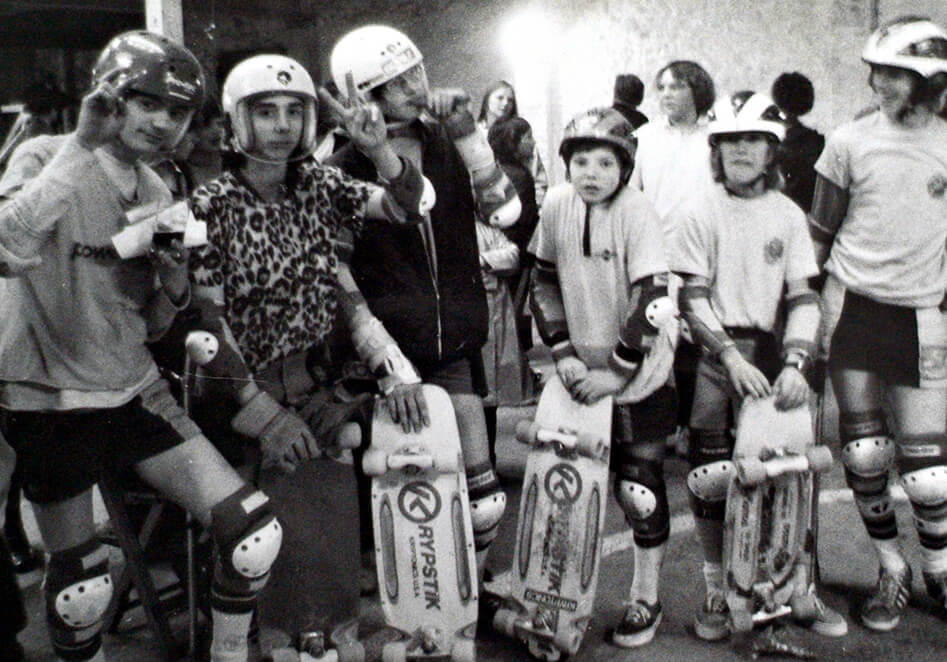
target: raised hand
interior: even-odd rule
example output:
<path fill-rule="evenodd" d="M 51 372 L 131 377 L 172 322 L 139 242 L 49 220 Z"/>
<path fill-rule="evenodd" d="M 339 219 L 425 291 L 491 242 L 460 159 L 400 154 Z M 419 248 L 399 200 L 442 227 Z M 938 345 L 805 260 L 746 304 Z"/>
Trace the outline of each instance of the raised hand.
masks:
<path fill-rule="evenodd" d="M 444 118 L 450 115 L 457 110 L 458 105 L 462 105 L 466 106 L 471 99 L 465 90 L 458 88 L 435 88 L 430 91 L 429 98 L 429 108 L 434 115 L 440 118 Z"/>
<path fill-rule="evenodd" d="M 371 157 L 372 153 L 382 148 L 387 141 L 387 127 L 382 112 L 376 104 L 359 100 L 351 71 L 350 71 L 346 76 L 346 82 L 348 97 L 347 102 L 341 103 L 336 99 L 324 88 L 320 87 L 318 91 L 320 102 L 329 112 L 339 118 L 351 140 L 359 150 Z"/>
<path fill-rule="evenodd" d="M 121 129 L 125 114 L 125 104 L 122 93 L 138 76 L 129 74 L 127 68 L 118 67 L 103 75 L 97 85 L 83 97 L 77 121 L 76 135 L 81 144 L 88 149 L 93 149 L 112 140 Z"/>

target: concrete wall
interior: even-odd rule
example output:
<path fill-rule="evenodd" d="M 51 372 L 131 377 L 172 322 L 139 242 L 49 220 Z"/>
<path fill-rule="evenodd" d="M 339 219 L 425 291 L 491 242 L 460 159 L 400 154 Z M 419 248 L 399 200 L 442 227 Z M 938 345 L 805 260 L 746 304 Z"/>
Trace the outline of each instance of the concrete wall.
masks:
<path fill-rule="evenodd" d="M 817 101 L 808 121 L 823 131 L 831 130 L 871 101 L 866 81 L 867 69 L 858 57 L 876 14 L 882 22 L 904 13 L 925 14 L 947 26 L 947 3 L 942 0 L 549 0 L 535 2 L 488 0 L 379 0 L 351 2 L 274 0 L 263 10 L 247 9 L 246 2 L 238 12 L 226 3 L 184 0 L 186 39 L 213 71 L 216 51 L 281 46 L 304 63 L 318 80 L 328 76 L 328 56 L 334 41 L 351 28 L 370 22 L 385 22 L 406 31 L 423 51 L 432 85 L 464 86 L 479 101 L 481 93 L 494 79 L 509 79 L 516 85 L 522 114 L 533 123 L 541 148 L 554 155 L 560 129 L 571 115 L 589 106 L 610 103 L 614 74 L 635 71 L 647 84 L 644 113 L 656 116 L 657 105 L 652 84 L 655 71 L 671 59 L 696 59 L 712 74 L 720 92 L 746 88 L 766 89 L 781 71 L 798 70 L 808 74 L 815 84 Z M 529 9 L 532 17 L 512 35 L 505 27 L 514 16 Z M 562 171 L 553 163 L 554 176 Z"/>

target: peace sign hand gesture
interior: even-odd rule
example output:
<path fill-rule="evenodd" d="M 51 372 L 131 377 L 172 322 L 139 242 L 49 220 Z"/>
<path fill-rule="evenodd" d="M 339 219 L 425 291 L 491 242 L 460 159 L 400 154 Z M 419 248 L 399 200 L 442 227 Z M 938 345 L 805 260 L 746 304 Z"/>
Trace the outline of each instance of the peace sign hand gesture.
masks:
<path fill-rule="evenodd" d="M 140 75 L 129 75 L 127 68 L 117 67 L 102 76 L 99 83 L 82 99 L 76 130 L 77 139 L 85 147 L 91 150 L 113 139 L 121 129 L 125 114 L 125 102 L 122 95 L 129 84 L 138 79 Z"/>
<path fill-rule="evenodd" d="M 350 72 L 345 75 L 348 94 L 348 101 L 344 104 L 335 99 L 325 88 L 319 87 L 318 94 L 320 101 L 328 110 L 330 114 L 334 115 L 340 119 L 348 135 L 357 148 L 372 159 L 373 153 L 382 148 L 387 141 L 387 127 L 382 112 L 375 103 L 366 103 L 358 99 L 352 73 Z"/>

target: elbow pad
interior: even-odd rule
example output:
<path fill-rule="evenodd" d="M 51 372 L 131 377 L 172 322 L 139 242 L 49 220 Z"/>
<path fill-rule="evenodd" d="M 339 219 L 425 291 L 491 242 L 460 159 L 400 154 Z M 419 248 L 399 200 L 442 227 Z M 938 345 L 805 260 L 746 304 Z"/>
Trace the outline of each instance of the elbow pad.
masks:
<path fill-rule="evenodd" d="M 612 356 L 614 367 L 623 372 L 633 372 L 649 352 L 655 338 L 661 329 L 676 317 L 677 310 L 668 294 L 667 284 L 650 283 L 640 288 L 640 293 L 620 332 L 619 339 Z"/>
<path fill-rule="evenodd" d="M 530 283 L 530 305 L 531 311 L 536 321 L 538 331 L 543 341 L 547 346 L 552 347 L 568 340 L 569 335 L 556 268 L 554 263 L 537 259 Z"/>

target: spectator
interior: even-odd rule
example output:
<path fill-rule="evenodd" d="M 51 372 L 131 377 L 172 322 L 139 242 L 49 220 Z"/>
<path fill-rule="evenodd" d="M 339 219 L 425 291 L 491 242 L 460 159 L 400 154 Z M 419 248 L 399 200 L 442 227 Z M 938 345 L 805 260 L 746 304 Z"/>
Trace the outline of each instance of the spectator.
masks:
<path fill-rule="evenodd" d="M 785 118 L 786 135 L 777 153 L 777 161 L 784 180 L 783 193 L 789 197 L 807 213 L 811 210 L 816 175 L 814 166 L 825 145 L 825 138 L 821 133 L 801 123 L 799 118 L 810 111 L 814 102 L 814 90 L 811 81 L 804 75 L 798 72 L 782 73 L 772 84 L 771 96 Z"/>
<path fill-rule="evenodd" d="M 638 110 L 638 106 L 642 103 L 644 92 L 644 85 L 640 78 L 633 74 L 620 74 L 615 77 L 612 107 L 623 115 L 636 130 L 643 125 L 648 122 L 648 117 Z"/>

